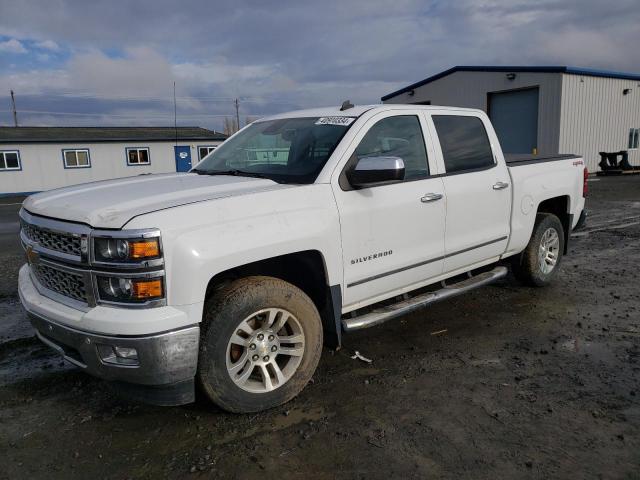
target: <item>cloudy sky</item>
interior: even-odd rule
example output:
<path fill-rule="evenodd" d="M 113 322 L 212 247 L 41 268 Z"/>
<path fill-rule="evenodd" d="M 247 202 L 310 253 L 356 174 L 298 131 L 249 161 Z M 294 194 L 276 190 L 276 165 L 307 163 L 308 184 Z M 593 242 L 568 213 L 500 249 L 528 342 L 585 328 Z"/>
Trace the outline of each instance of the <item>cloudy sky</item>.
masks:
<path fill-rule="evenodd" d="M 173 125 L 173 82 L 176 81 L 178 124 L 221 128 L 224 115 L 234 115 L 233 98 L 240 98 L 241 119 L 306 107 L 335 105 L 348 98 L 355 103 L 378 103 L 382 95 L 455 65 L 563 65 L 640 72 L 640 11 L 637 0 L 596 1 L 592 0 L 322 0 L 234 1 L 189 0 L 95 1 L 57 0 L 0 0 L 0 125 L 11 124 L 9 89 L 15 90 L 21 125 Z"/>

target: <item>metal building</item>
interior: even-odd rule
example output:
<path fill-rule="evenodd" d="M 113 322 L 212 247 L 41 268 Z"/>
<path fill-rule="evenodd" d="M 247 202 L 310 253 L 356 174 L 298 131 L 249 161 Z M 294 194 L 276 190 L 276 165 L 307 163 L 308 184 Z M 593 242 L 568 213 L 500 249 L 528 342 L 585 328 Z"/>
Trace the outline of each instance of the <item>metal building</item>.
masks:
<path fill-rule="evenodd" d="M 224 134 L 198 127 L 180 127 L 176 128 L 160 127 L 0 127 L 0 195 L 27 194 L 82 183 L 149 173 L 162 173 L 187 171 L 227 138 Z"/>
<path fill-rule="evenodd" d="M 640 153 L 638 149 L 640 124 L 640 75 L 560 66 L 540 67 L 506 66 L 457 66 L 382 97 L 383 103 L 425 104 L 456 106 L 482 109 L 490 115 L 505 153 L 536 153 L 541 154 L 576 153 L 584 156 L 590 171 L 599 170 L 600 153 L 628 150 L 630 164 L 640 165 Z"/>

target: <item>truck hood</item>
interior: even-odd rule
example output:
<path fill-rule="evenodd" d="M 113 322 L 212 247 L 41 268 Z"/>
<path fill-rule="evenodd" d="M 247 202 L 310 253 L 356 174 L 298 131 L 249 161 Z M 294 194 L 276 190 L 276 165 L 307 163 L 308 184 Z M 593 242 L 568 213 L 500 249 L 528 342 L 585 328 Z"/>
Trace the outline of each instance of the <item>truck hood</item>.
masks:
<path fill-rule="evenodd" d="M 116 229 L 122 228 L 129 220 L 138 215 L 191 203 L 282 188 L 292 187 L 289 185 L 282 185 L 267 179 L 227 176 L 213 176 L 193 174 L 177 173 L 175 174 L 143 175 L 113 180 L 96 182 L 72 186 L 32 195 L 24 201 L 23 207 L 31 213 L 44 216 L 87 224 L 95 228 Z"/>

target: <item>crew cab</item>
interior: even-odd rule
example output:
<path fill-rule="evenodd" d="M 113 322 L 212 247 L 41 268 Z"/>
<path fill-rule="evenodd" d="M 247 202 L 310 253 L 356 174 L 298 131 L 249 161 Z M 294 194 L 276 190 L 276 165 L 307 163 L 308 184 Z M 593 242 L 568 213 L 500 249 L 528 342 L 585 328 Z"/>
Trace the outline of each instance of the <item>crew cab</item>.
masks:
<path fill-rule="evenodd" d="M 339 348 L 343 334 L 372 326 L 504 277 L 510 267 L 518 278 L 531 286 L 547 286 L 556 275 L 572 230 L 584 216 L 587 172 L 579 155 L 505 157 L 491 123 L 482 111 L 450 107 L 397 105 L 354 106 L 346 103 L 341 107 L 291 112 L 258 120 L 232 136 L 188 173 L 140 176 L 68 187 L 27 197 L 21 210 L 21 238 L 28 260 L 19 273 L 19 295 L 39 338 L 86 372 L 109 381 L 126 394 L 155 404 L 172 405 L 193 402 L 197 384 L 209 399 L 230 412 L 252 412 L 280 405 L 298 394 L 312 377 L 324 346 Z"/>

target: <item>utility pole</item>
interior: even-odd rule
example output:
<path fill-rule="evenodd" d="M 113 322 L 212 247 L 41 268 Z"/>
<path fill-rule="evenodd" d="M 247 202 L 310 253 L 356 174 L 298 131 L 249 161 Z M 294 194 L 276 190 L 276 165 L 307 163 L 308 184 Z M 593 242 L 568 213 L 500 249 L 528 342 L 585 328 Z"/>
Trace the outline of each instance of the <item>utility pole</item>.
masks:
<path fill-rule="evenodd" d="M 13 90 L 10 90 L 11 99 L 12 103 L 12 109 L 14 122 L 14 126 L 17 127 L 18 127 L 18 121 L 16 108 L 14 92 Z"/>
<path fill-rule="evenodd" d="M 236 123 L 237 130 L 236 130 L 237 132 L 240 128 L 239 109 L 239 102 L 238 98 L 236 98 L 234 103 L 235 103 L 236 114 L 236 118 L 237 124 Z"/>
<path fill-rule="evenodd" d="M 173 85 L 173 92 L 174 114 L 174 122 L 175 142 L 176 147 L 178 143 L 177 117 L 177 112 L 176 91 L 176 83 L 174 80 Z"/>

